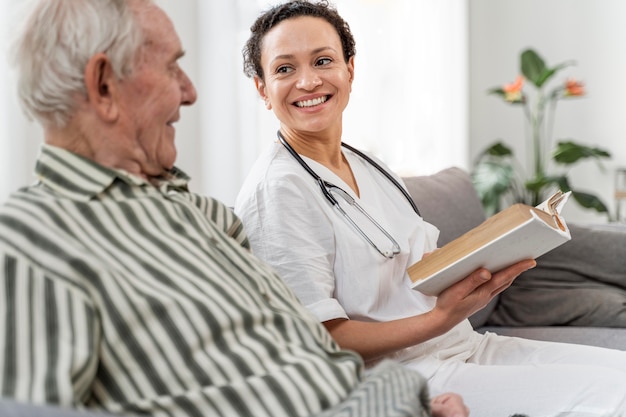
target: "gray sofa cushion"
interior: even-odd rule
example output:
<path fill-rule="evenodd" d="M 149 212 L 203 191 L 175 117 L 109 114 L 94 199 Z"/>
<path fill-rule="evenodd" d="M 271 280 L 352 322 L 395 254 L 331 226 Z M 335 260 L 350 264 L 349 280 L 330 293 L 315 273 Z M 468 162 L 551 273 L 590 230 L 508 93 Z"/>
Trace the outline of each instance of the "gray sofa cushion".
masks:
<path fill-rule="evenodd" d="M 587 225 L 569 224 L 572 240 L 537 259 L 537 267 L 524 273 L 514 281 L 513 285 L 501 295 L 499 304 L 488 320 L 489 325 L 537 326 L 554 325 L 615 327 L 626 327 L 626 225 L 613 224 L 609 225 Z"/>
<path fill-rule="evenodd" d="M 403 179 L 411 195 L 415 201 L 423 218 L 438 227 L 440 231 L 438 246 L 442 246 L 469 230 L 483 222 L 485 218 L 481 203 L 474 189 L 469 175 L 463 170 L 456 167 L 452 167 L 428 176 L 407 177 Z"/>
<path fill-rule="evenodd" d="M 565 343 L 570 343 L 595 346 L 622 350 L 626 350 L 626 329 L 620 329 L 597 327 L 554 326 L 509 327 L 486 326 L 477 330 L 482 333 L 491 332 L 505 336 L 519 337 L 529 339 Z"/>

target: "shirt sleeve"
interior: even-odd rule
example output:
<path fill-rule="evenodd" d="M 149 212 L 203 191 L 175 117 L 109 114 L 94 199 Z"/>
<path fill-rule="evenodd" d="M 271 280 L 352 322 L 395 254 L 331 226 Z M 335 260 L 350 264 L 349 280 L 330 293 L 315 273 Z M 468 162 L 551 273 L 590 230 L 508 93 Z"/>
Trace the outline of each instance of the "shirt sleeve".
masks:
<path fill-rule="evenodd" d="M 221 230 L 243 247 L 250 250 L 250 244 L 242 223 L 240 218 L 235 215 L 234 210 L 213 197 L 206 197 L 193 194 L 189 194 L 189 196 L 197 207 L 204 212 L 209 219 Z"/>
<path fill-rule="evenodd" d="M 85 403 L 89 397 L 98 364 L 97 350 L 99 335 L 97 314 L 85 293 L 65 282 L 62 278 L 50 276 L 40 268 L 19 255 L 8 253 L 0 247 L 0 353 L 0 396 L 24 402 L 55 404 L 65 406 L 75 406 Z"/>
<path fill-rule="evenodd" d="M 327 201 L 312 197 L 310 184 L 297 175 L 286 176 L 261 182 L 256 188 L 237 208 L 248 234 L 253 252 L 273 267 L 306 307 L 321 321 L 339 318 L 348 318 L 344 309 L 334 297 L 335 279 L 333 268 L 336 253 L 334 229 L 327 216 L 327 211 L 319 206 Z"/>

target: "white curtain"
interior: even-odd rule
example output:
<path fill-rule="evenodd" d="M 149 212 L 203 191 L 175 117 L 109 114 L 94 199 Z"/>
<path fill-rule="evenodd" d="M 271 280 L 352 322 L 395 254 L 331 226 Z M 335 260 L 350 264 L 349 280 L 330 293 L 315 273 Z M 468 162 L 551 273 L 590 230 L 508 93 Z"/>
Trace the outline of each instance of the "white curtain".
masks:
<path fill-rule="evenodd" d="M 338 9 L 350 24 L 357 42 L 356 72 L 351 101 L 346 113 L 344 139 L 372 152 L 386 162 L 393 170 L 402 174 L 427 174 L 452 165 L 466 167 L 468 143 L 467 87 L 467 6 L 465 0 L 337 0 Z"/>
<path fill-rule="evenodd" d="M 21 0 L 5 0 L 0 3 L 0 50 L 1 54 L 0 61 L 0 202 L 4 200 L 12 191 L 33 181 L 32 173 L 41 138 L 41 130 L 38 125 L 27 120 L 18 104 L 14 87 L 14 78 L 9 68 L 7 59 L 8 41 L 13 22 L 15 22 L 16 7 Z"/>
<path fill-rule="evenodd" d="M 350 24 L 357 42 L 356 75 L 350 104 L 345 114 L 344 141 L 374 153 L 401 174 L 427 174 L 452 165 L 468 167 L 467 68 L 467 0 L 336 0 L 334 4 Z M 177 165 L 192 176 L 191 188 L 195 191 L 211 195 L 231 205 L 244 178 L 259 152 L 274 140 L 278 124 L 273 115 L 265 109 L 254 91 L 253 83 L 243 75 L 241 50 L 249 32 L 249 27 L 259 13 L 277 0 L 159 0 L 160 4 L 172 18 L 187 52 L 182 64 L 196 85 L 199 95 L 197 105 L 184 109 L 176 131 L 179 154 Z M 32 181 L 32 170 L 42 132 L 35 124 L 26 121 L 18 107 L 12 82 L 3 59 L 0 65 L 0 200 L 4 199 L 9 191 Z M 7 23 L 14 5 L 21 0 L 3 0 L 0 4 L 0 32 L 4 54 Z"/>

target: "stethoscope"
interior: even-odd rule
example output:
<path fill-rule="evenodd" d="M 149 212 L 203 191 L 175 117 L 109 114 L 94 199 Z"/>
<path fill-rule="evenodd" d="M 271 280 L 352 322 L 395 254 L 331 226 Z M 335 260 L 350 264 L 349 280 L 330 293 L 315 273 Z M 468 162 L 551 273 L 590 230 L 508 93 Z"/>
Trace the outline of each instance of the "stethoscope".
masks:
<path fill-rule="evenodd" d="M 400 252 L 400 247 L 393 237 L 374 219 L 344 190 L 328 181 L 322 179 L 300 156 L 285 139 L 279 129 L 276 134 L 280 142 L 300 165 L 316 180 L 325 198 L 329 201 L 332 206 L 340 212 L 361 236 L 368 242 L 383 256 L 390 259 L 394 257 Z M 358 210 L 388 238 L 392 244 L 392 250 L 381 250 L 350 217 L 341 206 L 335 196 L 331 193 L 331 189 L 338 191 L 341 196 L 346 200 L 346 202 Z M 375 161 L 366 154 L 351 146 L 342 142 L 341 146 L 353 152 L 370 164 L 386 177 L 402 194 L 409 203 L 417 215 L 421 217 L 420 211 L 410 195 L 406 190 L 394 177 Z"/>

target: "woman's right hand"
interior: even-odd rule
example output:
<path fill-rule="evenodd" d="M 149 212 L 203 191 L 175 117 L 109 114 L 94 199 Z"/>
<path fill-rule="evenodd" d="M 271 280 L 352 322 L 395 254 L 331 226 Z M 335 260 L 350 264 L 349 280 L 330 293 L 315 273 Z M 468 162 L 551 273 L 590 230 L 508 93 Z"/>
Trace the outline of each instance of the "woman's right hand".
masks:
<path fill-rule="evenodd" d="M 436 306 L 431 313 L 435 314 L 442 313 L 441 319 L 451 327 L 485 307 L 493 298 L 511 285 L 515 278 L 525 271 L 532 268 L 536 265 L 536 261 L 530 259 L 521 261 L 493 274 L 483 268 L 479 269 L 457 283 L 448 288 L 439 295 Z"/>

